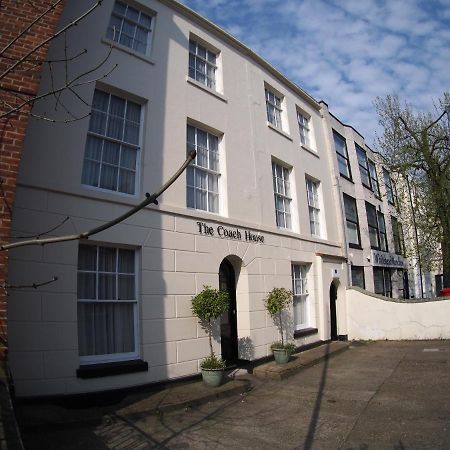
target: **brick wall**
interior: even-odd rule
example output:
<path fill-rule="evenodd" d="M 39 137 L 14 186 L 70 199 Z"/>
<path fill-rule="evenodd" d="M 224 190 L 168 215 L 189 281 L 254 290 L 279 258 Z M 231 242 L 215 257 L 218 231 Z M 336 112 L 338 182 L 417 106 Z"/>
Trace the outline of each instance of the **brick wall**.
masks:
<path fill-rule="evenodd" d="M 16 112 L 10 113 L 12 109 L 33 98 L 38 90 L 42 66 L 39 62 L 45 59 L 49 45 L 45 45 L 31 54 L 29 58 L 10 70 L 26 54 L 53 34 L 63 7 L 63 2 L 54 0 L 35 0 L 31 2 L 24 0 L 1 0 L 0 6 L 0 119 L 0 243 L 8 242 L 10 238 L 11 217 L 14 201 L 17 176 L 26 130 L 32 105 L 28 104 Z M 7 346 L 7 320 L 6 316 L 7 302 L 5 290 L 2 286 L 0 290 L 0 352 L 3 357 Z M 0 252 L 0 283 L 3 287 L 8 278 L 8 252 Z M 22 34 L 20 33 L 44 13 L 46 13 L 28 30 Z M 12 41 L 13 43 L 9 48 L 5 49 Z"/>

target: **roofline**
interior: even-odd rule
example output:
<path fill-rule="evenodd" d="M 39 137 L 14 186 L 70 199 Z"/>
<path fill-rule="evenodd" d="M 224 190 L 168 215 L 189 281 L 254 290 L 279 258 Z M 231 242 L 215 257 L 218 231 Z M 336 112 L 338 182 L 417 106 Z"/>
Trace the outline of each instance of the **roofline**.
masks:
<path fill-rule="evenodd" d="M 328 104 L 325 101 L 321 100 L 319 102 L 320 104 L 324 104 L 327 108 L 329 115 L 331 116 L 343 126 L 351 129 L 361 137 L 364 141 L 364 145 L 370 149 L 372 151 L 369 146 L 365 143 L 365 139 L 363 135 L 351 125 L 345 123 L 340 120 L 337 116 L 330 112 L 328 108 Z"/>
<path fill-rule="evenodd" d="M 186 17 L 198 23 L 205 28 L 221 38 L 240 51 L 245 55 L 249 57 L 262 66 L 270 73 L 286 85 L 304 100 L 318 111 L 320 111 L 321 107 L 319 103 L 309 94 L 275 68 L 264 59 L 229 33 L 217 25 L 193 10 L 175 0 L 157 0 L 161 3 L 173 9 L 182 14 Z"/>

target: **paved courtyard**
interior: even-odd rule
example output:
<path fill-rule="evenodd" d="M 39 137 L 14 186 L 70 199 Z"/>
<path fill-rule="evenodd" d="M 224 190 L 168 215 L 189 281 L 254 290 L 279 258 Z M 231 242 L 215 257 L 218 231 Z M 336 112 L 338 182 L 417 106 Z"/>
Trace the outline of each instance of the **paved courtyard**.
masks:
<path fill-rule="evenodd" d="M 19 405 L 19 422 L 22 416 L 22 435 L 26 449 L 141 449 L 152 448 L 185 449 L 404 449 L 450 449 L 450 341 L 382 342 L 355 342 L 347 351 L 306 369 L 283 381 L 254 381 L 254 387 L 250 392 L 208 402 L 200 406 L 185 408 L 159 414 L 123 414 L 121 409 L 111 405 L 81 409 L 78 419 L 69 423 L 40 423 L 32 414 L 40 414 L 37 405 Z"/>

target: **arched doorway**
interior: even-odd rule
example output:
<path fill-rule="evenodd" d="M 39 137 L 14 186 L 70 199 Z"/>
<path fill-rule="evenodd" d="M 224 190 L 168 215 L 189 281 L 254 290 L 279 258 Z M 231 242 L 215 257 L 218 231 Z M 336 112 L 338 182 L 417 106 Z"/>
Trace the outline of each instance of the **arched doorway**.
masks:
<path fill-rule="evenodd" d="M 221 264 L 219 270 L 219 289 L 223 291 L 227 291 L 229 295 L 230 301 L 228 312 L 223 315 L 221 319 L 221 349 L 222 357 L 228 365 L 235 363 L 238 358 L 237 320 L 236 307 L 236 280 L 234 268 L 230 262 L 226 259 L 224 259 Z"/>
<path fill-rule="evenodd" d="M 332 282 L 330 286 L 329 296 L 330 300 L 330 328 L 331 340 L 338 340 L 337 321 L 336 306 L 337 294 L 337 290 L 336 286 L 334 282 Z"/>

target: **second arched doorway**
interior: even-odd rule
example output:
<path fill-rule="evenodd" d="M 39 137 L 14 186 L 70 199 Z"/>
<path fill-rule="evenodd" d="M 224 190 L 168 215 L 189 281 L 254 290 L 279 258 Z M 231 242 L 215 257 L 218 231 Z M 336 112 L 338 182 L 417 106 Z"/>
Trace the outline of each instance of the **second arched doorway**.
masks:
<path fill-rule="evenodd" d="M 337 288 L 333 281 L 330 286 L 329 296 L 330 302 L 330 330 L 331 340 L 338 340 L 337 314 L 336 311 Z"/>
<path fill-rule="evenodd" d="M 223 315 L 221 319 L 221 349 L 222 357 L 226 362 L 227 366 L 234 363 L 238 360 L 238 348 L 237 325 L 236 289 L 236 278 L 235 271 L 232 264 L 226 259 L 224 259 L 221 264 L 219 270 L 219 289 L 223 291 L 227 291 L 229 295 L 230 301 L 228 312 Z"/>

